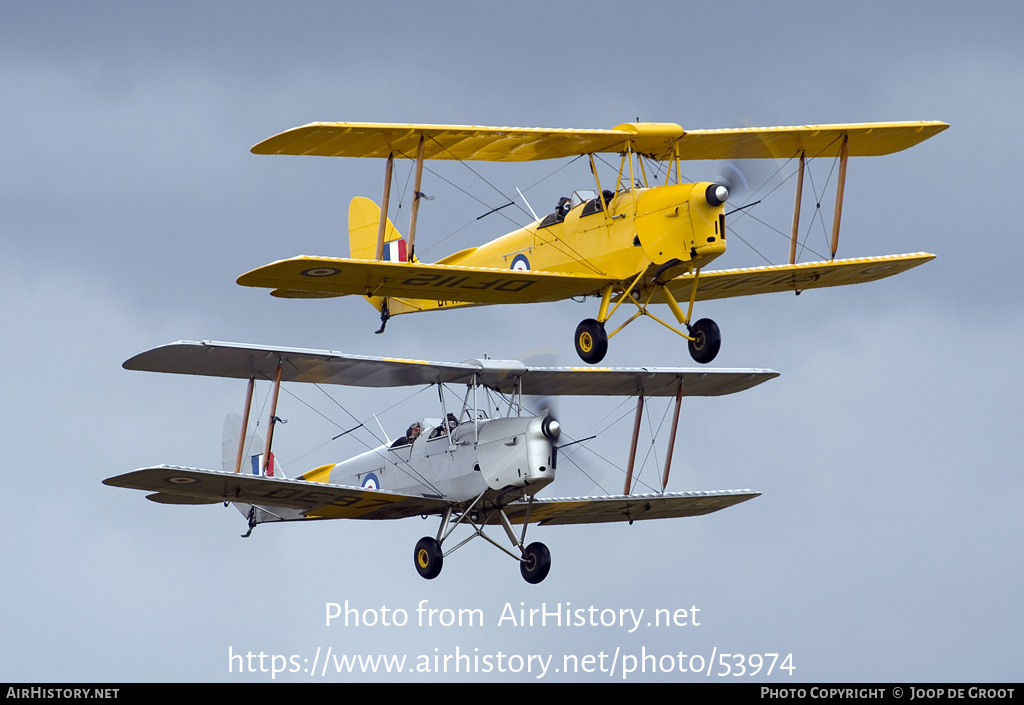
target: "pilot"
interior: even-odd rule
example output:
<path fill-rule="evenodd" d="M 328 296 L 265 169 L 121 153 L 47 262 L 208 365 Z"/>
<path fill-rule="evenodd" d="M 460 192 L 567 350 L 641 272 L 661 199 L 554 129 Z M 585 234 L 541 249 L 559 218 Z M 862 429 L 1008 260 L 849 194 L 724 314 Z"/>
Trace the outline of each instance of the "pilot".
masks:
<path fill-rule="evenodd" d="M 406 435 L 410 443 L 413 443 L 420 435 L 422 431 L 421 423 L 417 422 L 413 422 L 408 429 Z"/>
<path fill-rule="evenodd" d="M 561 197 L 558 202 L 555 212 L 559 217 L 564 219 L 571 209 L 571 199 L 567 197 Z"/>
<path fill-rule="evenodd" d="M 446 419 L 448 428 L 453 431 L 458 425 L 458 422 L 456 418 L 453 413 L 449 412 Z"/>

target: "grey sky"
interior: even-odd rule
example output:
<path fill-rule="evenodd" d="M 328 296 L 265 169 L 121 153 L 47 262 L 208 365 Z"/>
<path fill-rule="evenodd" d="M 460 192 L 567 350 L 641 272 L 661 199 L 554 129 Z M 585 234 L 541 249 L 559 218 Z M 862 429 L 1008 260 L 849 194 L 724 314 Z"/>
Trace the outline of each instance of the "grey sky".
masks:
<path fill-rule="evenodd" d="M 1019 133 L 1006 125 L 1021 112 L 1019 31 L 1024 15 L 1019 3 L 731 3 L 564 4 L 396 3 L 357 8 L 335 3 L 19 3 L 0 8 L 0 250 L 7 377 L 3 421 L 6 457 L 0 681 L 263 681 L 269 675 L 228 673 L 228 649 L 310 657 L 319 646 L 349 653 L 478 654 L 699 653 L 792 653 L 795 672 L 769 681 L 1018 681 L 1022 524 L 1015 499 L 1023 488 L 1015 452 L 1021 375 L 1020 202 L 1013 194 L 1022 152 Z M 527 586 L 512 561 L 478 541 L 450 556 L 438 580 L 423 582 L 411 567 L 414 542 L 436 531 L 435 521 L 262 526 L 243 541 L 244 521 L 229 507 L 158 507 L 138 493 L 101 486 L 101 479 L 157 462 L 217 468 L 222 418 L 242 406 L 244 383 L 125 372 L 119 364 L 137 352 L 173 340 L 203 338 L 441 360 L 551 352 L 573 364 L 572 331 L 595 303 L 495 308 L 396 318 L 379 337 L 376 314 L 362 300 L 282 301 L 233 283 L 240 273 L 285 256 L 347 254 L 346 213 L 351 196 L 379 198 L 382 164 L 372 161 L 253 156 L 251 145 L 283 129 L 318 120 L 605 128 L 637 119 L 694 127 L 936 119 L 952 128 L 904 154 L 850 162 L 839 256 L 931 251 L 939 258 L 898 278 L 853 288 L 709 303 L 700 310 L 723 328 L 719 366 L 776 368 L 783 376 L 746 394 L 686 404 L 670 490 L 756 488 L 763 497 L 708 517 L 620 526 L 531 529 L 553 551 L 553 569 L 543 585 Z M 624 609 L 701 608 L 702 624 L 683 628 L 518 628 L 496 624 L 505 604 Z M 455 189 L 428 176 L 418 241 L 432 259 L 512 229 Z M 337 428 L 286 395 L 276 452 L 295 473 L 361 451 L 357 441 L 327 443 Z M 480 608 L 488 624 L 473 628 L 324 627 L 325 603 L 348 601 L 361 609 Z M 480 165 L 479 171 L 506 194 L 524 187 L 535 209 L 590 183 L 586 166 L 536 165 Z M 649 322 L 639 322 L 611 342 L 608 365 L 689 365 L 684 345 Z M 416 390 L 381 395 L 345 389 L 334 396 L 360 418 L 402 402 Z M 416 395 L 380 418 L 392 434 L 435 408 L 433 392 Z M 616 403 L 564 405 L 562 425 L 581 436 Z M 436 171 L 495 207 L 502 198 L 458 164 Z M 601 437 L 600 451 L 621 464 L 628 449 L 628 420 Z M 406 674 L 402 680 L 532 680 L 534 674 Z M 777 235 L 744 228 L 738 232 L 778 262 L 786 255 Z M 562 467 L 548 496 L 587 491 L 590 483 Z M 763 210 L 787 228 L 793 188 L 786 185 Z M 751 249 L 733 240 L 721 267 L 763 263 Z M 293 390 L 347 428 L 346 414 L 314 390 Z M 620 681 L 622 675 L 549 673 L 544 680 Z M 630 679 L 697 679 L 674 672 Z M 397 226 L 406 229 L 408 196 Z"/>

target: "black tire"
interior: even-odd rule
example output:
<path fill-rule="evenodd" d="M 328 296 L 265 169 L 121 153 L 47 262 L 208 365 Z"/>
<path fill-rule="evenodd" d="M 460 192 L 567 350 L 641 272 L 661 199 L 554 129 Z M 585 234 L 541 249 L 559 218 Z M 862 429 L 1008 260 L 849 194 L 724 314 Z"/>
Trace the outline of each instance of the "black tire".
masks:
<path fill-rule="evenodd" d="M 443 566 L 443 555 L 441 547 L 437 540 L 431 537 L 424 537 L 417 542 L 414 553 L 414 560 L 417 571 L 421 577 L 430 580 L 438 576 Z"/>
<path fill-rule="evenodd" d="M 551 564 L 550 550 L 542 542 L 534 542 L 526 547 L 524 554 L 524 561 L 520 564 L 523 578 L 530 584 L 538 584 L 546 578 L 550 570 Z"/>
<path fill-rule="evenodd" d="M 574 340 L 577 353 L 582 360 L 590 364 L 595 364 L 601 361 L 606 355 L 608 344 L 608 338 L 603 324 L 593 319 L 586 319 L 579 324 L 576 330 Z"/>
<path fill-rule="evenodd" d="M 720 332 L 716 323 L 710 319 L 700 319 L 689 327 L 689 331 L 694 340 L 689 341 L 689 351 L 693 360 L 701 364 L 707 364 L 714 360 L 720 350 L 721 342 Z"/>

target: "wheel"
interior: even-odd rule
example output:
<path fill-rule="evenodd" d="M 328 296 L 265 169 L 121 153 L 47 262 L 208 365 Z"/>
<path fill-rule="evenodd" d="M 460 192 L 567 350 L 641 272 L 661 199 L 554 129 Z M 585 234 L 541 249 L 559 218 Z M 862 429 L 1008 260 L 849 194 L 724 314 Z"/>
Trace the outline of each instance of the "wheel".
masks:
<path fill-rule="evenodd" d="M 590 364 L 595 364 L 601 361 L 607 352 L 608 340 L 603 324 L 593 319 L 586 319 L 579 324 L 575 333 L 575 345 L 577 353 L 582 360 Z"/>
<path fill-rule="evenodd" d="M 528 583 L 537 584 L 544 580 L 548 574 L 551 566 L 550 550 L 542 542 L 534 542 L 526 547 L 524 554 L 524 561 L 520 563 L 522 576 Z"/>
<path fill-rule="evenodd" d="M 414 555 L 415 566 L 421 577 L 429 580 L 438 576 L 443 566 L 443 555 L 441 547 L 437 540 L 431 537 L 423 537 L 416 544 Z"/>
<path fill-rule="evenodd" d="M 694 361 L 703 364 L 710 363 L 718 354 L 721 344 L 721 338 L 719 329 L 716 323 L 710 319 L 700 319 L 689 327 L 689 331 L 694 340 L 689 341 L 689 351 Z"/>

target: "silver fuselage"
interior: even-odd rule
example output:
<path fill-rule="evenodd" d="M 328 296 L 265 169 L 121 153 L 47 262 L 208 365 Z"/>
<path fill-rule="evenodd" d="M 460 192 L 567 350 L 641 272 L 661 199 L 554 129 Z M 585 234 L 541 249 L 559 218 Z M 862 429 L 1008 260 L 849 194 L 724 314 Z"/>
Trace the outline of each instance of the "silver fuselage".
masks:
<path fill-rule="evenodd" d="M 408 494 L 446 497 L 455 500 L 469 500 L 490 489 L 522 488 L 531 495 L 555 479 L 555 445 L 557 430 L 552 433 L 544 417 L 524 416 L 463 422 L 449 432 L 440 419 L 425 419 L 421 422 L 422 434 L 410 443 L 405 437 L 332 466 L 327 481 L 331 483 Z"/>

